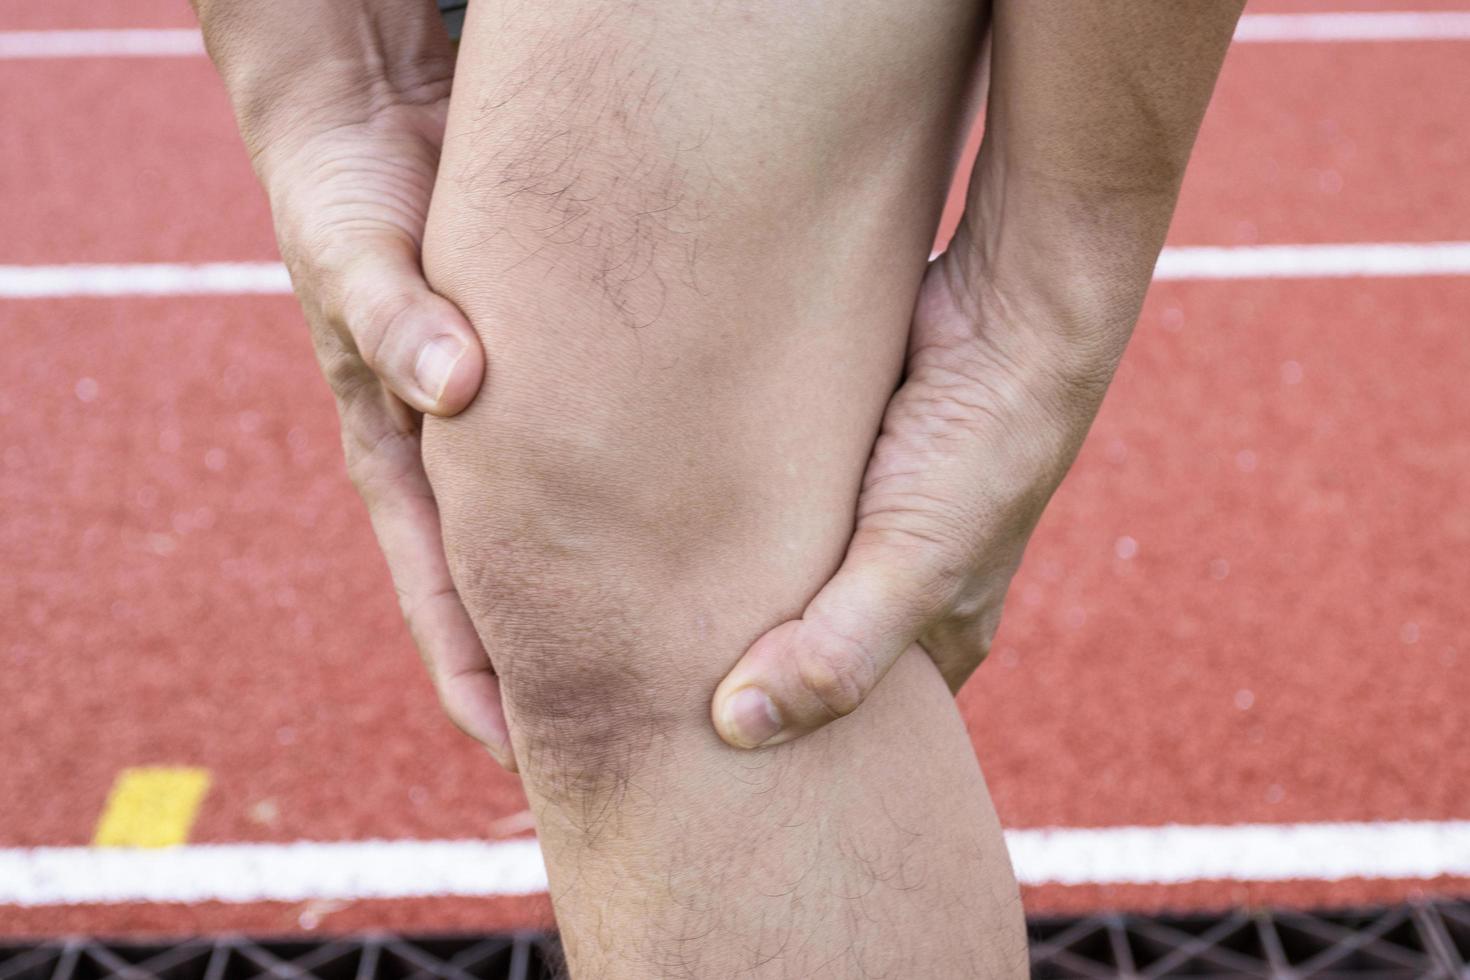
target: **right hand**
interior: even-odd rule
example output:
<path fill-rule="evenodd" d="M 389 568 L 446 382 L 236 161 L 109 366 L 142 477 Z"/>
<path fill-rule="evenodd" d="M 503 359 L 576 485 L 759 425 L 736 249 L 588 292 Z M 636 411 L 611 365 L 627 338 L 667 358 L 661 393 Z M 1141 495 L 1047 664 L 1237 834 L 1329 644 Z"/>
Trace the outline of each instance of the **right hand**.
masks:
<path fill-rule="evenodd" d="M 316 356 L 337 401 L 348 472 L 363 499 L 390 571 L 405 618 L 449 718 L 512 772 L 515 768 L 497 677 L 450 577 L 441 536 L 439 513 L 420 458 L 420 414 L 453 415 L 466 408 L 479 390 L 486 366 L 478 337 L 456 306 L 429 290 L 420 265 L 420 247 L 443 138 L 454 55 L 432 4 L 371 13 L 375 17 L 417 17 L 406 31 L 382 23 L 353 31 L 353 25 L 305 23 L 308 13 L 266 4 L 268 18 L 244 24 L 229 17 L 212 33 L 208 6 L 199 4 L 206 35 L 236 107 L 240 127 L 270 201 L 278 242 L 311 329 Z M 303 64 L 299 47 L 278 72 L 271 61 L 278 46 L 309 43 L 277 36 L 283 29 L 306 35 L 336 27 L 319 62 Z M 342 55 L 358 35 L 410 49 L 372 52 L 360 59 Z"/>

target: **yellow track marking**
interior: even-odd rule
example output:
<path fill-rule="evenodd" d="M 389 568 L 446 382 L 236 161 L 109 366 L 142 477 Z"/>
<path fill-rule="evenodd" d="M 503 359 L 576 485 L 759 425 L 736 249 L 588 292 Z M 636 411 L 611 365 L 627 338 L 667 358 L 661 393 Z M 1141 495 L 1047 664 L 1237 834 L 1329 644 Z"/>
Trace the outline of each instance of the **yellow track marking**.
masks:
<path fill-rule="evenodd" d="M 188 767 L 136 767 L 122 770 L 115 780 L 93 837 L 93 845 L 99 847 L 159 848 L 186 843 L 201 803 L 210 785 L 210 775 L 207 769 Z"/>

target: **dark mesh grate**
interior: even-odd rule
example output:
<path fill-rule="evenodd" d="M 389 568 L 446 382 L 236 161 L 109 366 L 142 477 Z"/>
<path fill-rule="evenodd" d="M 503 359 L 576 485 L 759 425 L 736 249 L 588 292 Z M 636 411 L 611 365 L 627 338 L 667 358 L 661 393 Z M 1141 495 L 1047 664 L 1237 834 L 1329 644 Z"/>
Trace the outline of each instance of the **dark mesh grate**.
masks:
<path fill-rule="evenodd" d="M 1033 974 L 1037 978 L 1151 978 L 1155 977 L 1232 978 L 1272 978 L 1278 980 L 1341 978 L 1470 980 L 1470 903 L 1416 903 L 1377 909 L 1311 913 L 1285 910 L 1238 911 L 1221 916 L 1150 917 L 1126 915 L 1102 915 L 1082 919 L 1033 921 L 1031 926 Z"/>
<path fill-rule="evenodd" d="M 80 939 L 24 944 L 0 944 L 0 980 L 93 980 L 110 977 L 125 980 L 242 980 L 249 978 L 296 978 L 302 980 L 396 980 L 442 978 L 449 980 L 548 980 L 558 974 L 559 955 L 554 940 L 535 934 L 508 936 L 445 938 L 403 938 L 385 935 L 314 940 L 256 940 L 240 937 L 145 943 Z"/>
<path fill-rule="evenodd" d="M 1278 980 L 1470 980 L 1470 902 L 1445 902 L 1335 912 L 1241 911 L 1212 916 L 1096 915 L 1082 919 L 1033 919 L 1030 929 L 1033 971 L 1036 978 L 1272 978 Z M 0 942 L 0 980 L 243 980 L 260 977 L 306 980 L 550 980 L 560 974 L 555 939 L 537 934 L 486 937 L 410 938 L 382 935 L 355 938 L 264 940 L 230 937 L 163 942 L 106 941 L 80 938 L 37 942 Z"/>

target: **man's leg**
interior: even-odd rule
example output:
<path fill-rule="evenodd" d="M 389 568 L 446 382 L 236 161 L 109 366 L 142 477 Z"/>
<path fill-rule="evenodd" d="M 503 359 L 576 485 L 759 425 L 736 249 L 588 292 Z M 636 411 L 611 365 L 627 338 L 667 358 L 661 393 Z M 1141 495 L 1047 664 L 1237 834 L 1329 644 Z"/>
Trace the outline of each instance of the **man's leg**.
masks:
<path fill-rule="evenodd" d="M 501 675 L 516 750 L 550 869 L 553 903 L 577 978 L 955 978 L 1025 974 L 1024 927 L 1002 837 L 962 723 L 941 678 L 919 649 L 910 650 L 861 710 L 806 739 L 768 751 L 738 752 L 717 740 L 707 714 L 715 684 L 757 635 L 800 610 L 841 559 L 865 462 L 903 358 L 909 316 L 954 157 L 982 25 L 972 0 L 787 3 L 476 0 L 469 15 L 424 258 L 432 284 L 464 309 L 487 343 L 487 387 L 463 416 L 426 422 L 425 447 L 457 583 Z M 814 670 L 809 681 L 840 712 L 847 694 Z"/>

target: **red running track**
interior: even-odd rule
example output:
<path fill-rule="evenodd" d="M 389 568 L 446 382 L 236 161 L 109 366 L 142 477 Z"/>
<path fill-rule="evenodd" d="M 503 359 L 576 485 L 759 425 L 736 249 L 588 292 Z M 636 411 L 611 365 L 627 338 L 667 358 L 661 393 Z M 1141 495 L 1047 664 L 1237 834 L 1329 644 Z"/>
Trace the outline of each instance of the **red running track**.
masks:
<path fill-rule="evenodd" d="M 996 652 L 961 699 L 1003 820 L 1012 827 L 1470 819 L 1470 596 L 1469 277 L 1158 283 L 1093 434 L 1040 529 L 1015 586 Z M 363 513 L 342 473 L 333 412 L 290 297 L 0 301 L 0 559 L 0 848 L 86 844 L 120 768 L 165 763 L 206 766 L 214 780 L 190 839 L 197 842 L 496 837 L 525 805 L 517 784 L 443 721 L 410 646 Z M 1171 236 L 1173 245 L 1462 240 L 1470 238 L 1470 198 L 1461 191 L 1470 140 L 1454 108 L 1470 103 L 1470 42 L 1242 45 L 1231 52 Z M 1 62 L 0 264 L 273 259 L 268 218 L 208 64 L 190 59 Z M 291 903 L 0 908 L 0 934 L 298 928 L 499 928 L 546 923 L 540 899 L 374 901 L 309 910 Z M 1470 890 L 1467 880 L 1031 887 L 1032 912 L 1264 902 L 1337 903 Z M 69 0 L 0 14 L 0 29 L 188 25 L 176 0 Z M 1447 3 L 1281 3 L 1251 9 L 1463 9 Z"/>

